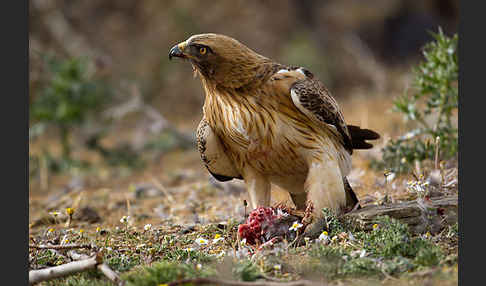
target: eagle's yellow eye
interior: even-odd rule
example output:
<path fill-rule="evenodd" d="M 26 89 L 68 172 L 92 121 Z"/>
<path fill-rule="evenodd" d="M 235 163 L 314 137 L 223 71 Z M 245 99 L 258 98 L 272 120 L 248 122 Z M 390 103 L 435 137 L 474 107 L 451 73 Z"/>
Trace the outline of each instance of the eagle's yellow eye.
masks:
<path fill-rule="evenodd" d="M 202 55 L 206 54 L 207 51 L 205 47 L 200 47 L 199 50 L 200 54 Z"/>

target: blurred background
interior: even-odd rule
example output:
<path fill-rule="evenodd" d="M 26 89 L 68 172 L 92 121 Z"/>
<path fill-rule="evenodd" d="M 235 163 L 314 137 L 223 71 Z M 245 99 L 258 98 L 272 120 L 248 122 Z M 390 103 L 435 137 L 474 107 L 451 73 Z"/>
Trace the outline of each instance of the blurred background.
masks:
<path fill-rule="evenodd" d="M 193 134 L 202 115 L 204 96 L 199 79 L 193 78 L 190 64 L 168 60 L 168 51 L 175 44 L 194 34 L 211 32 L 225 34 L 237 39 L 259 53 L 284 64 L 306 67 L 325 83 L 342 106 L 346 121 L 379 131 L 385 139 L 399 134 L 401 118 L 390 113 L 385 121 L 382 117 L 389 111 L 393 97 L 404 92 L 409 85 L 412 66 L 422 59 L 421 47 L 432 39 L 429 31 L 437 32 L 439 25 L 447 36 L 456 33 L 458 26 L 458 0 L 434 0 L 418 1 L 396 0 L 357 0 L 207 1 L 170 1 L 148 0 L 87 1 L 31 0 L 29 10 L 29 84 L 30 126 L 29 131 L 30 217 L 37 217 L 46 211 L 75 204 L 83 205 L 78 195 L 93 196 L 83 206 L 90 206 L 97 216 L 107 220 L 106 212 L 125 213 L 126 199 L 150 196 L 150 190 L 161 193 L 156 202 L 138 206 L 147 210 L 138 217 L 167 218 L 182 216 L 178 209 L 164 205 L 164 201 L 178 201 L 174 188 L 194 183 L 208 182 L 209 177 L 199 160 L 193 140 Z M 203 188 L 191 185 L 180 201 L 189 205 L 193 215 L 214 206 L 201 206 L 194 191 Z M 379 148 L 374 148 L 361 162 L 360 157 L 352 164 L 363 169 L 369 156 L 378 156 Z M 238 201 L 247 194 L 237 189 L 227 190 Z"/>

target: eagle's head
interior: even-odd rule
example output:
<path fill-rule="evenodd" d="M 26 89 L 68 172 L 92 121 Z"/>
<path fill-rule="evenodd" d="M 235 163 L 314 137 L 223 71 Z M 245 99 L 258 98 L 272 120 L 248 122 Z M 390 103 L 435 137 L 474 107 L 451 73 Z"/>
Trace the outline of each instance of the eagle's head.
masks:
<path fill-rule="evenodd" d="M 235 39 L 224 35 L 208 33 L 210 34 L 200 34 L 191 36 L 189 39 L 174 46 L 169 53 L 169 59 L 176 57 L 182 58 L 190 61 L 199 76 L 208 82 L 231 88 L 238 88 L 247 84 L 255 80 L 263 66 L 271 61 L 255 52 Z"/>

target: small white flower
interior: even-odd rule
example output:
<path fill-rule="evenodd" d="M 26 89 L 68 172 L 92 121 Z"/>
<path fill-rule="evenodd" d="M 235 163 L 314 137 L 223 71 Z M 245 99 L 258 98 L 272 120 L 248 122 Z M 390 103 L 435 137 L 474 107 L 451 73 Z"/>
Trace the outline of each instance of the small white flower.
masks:
<path fill-rule="evenodd" d="M 406 133 L 402 138 L 407 140 L 411 139 L 415 136 L 415 132 L 411 131 L 411 132 Z"/>
<path fill-rule="evenodd" d="M 60 213 L 59 211 L 51 211 L 53 212 L 49 212 L 49 214 L 55 217 L 56 217 L 61 214 Z"/>
<path fill-rule="evenodd" d="M 304 240 L 306 244 L 309 243 L 310 239 L 309 237 L 304 237 Z"/>
<path fill-rule="evenodd" d="M 417 135 L 421 133 L 420 132 L 418 129 L 414 129 L 416 130 L 413 130 L 407 133 L 400 137 L 401 140 L 408 140 L 412 139 L 417 136 Z"/>
<path fill-rule="evenodd" d="M 295 221 L 291 227 L 288 229 L 291 231 L 296 231 L 304 225 L 302 224 L 301 224 L 297 221 Z"/>
<path fill-rule="evenodd" d="M 130 217 L 128 216 L 123 216 L 120 220 L 120 222 L 124 224 L 128 223 L 128 221 Z"/>
<path fill-rule="evenodd" d="M 247 241 L 246 238 L 243 238 L 240 243 L 242 246 L 246 245 Z"/>
<path fill-rule="evenodd" d="M 188 252 L 194 251 L 194 248 L 188 247 L 190 248 L 183 249 Z"/>
<path fill-rule="evenodd" d="M 214 243 L 218 243 L 220 241 L 224 240 L 224 236 L 223 238 L 220 234 L 216 234 L 213 240 L 211 241 Z"/>
<path fill-rule="evenodd" d="M 275 264 L 273 268 L 278 271 L 282 270 L 281 269 L 281 265 L 280 264 L 276 264 L 276 266 Z"/>
<path fill-rule="evenodd" d="M 323 231 L 320 236 L 319 235 L 318 241 L 323 242 L 328 241 L 329 239 L 328 233 L 327 231 Z"/>
<path fill-rule="evenodd" d="M 430 239 L 432 236 L 430 232 L 428 232 L 422 235 L 423 240 L 424 239 Z"/>
<path fill-rule="evenodd" d="M 147 224 L 144 226 L 144 230 L 147 231 L 151 230 L 152 226 L 151 224 Z"/>
<path fill-rule="evenodd" d="M 201 237 L 198 238 L 194 241 L 199 245 L 206 245 L 208 244 L 208 240 Z"/>
<path fill-rule="evenodd" d="M 201 264 L 197 264 L 196 267 L 197 270 L 201 270 L 202 269 L 202 265 Z"/>
<path fill-rule="evenodd" d="M 411 181 L 407 182 L 407 189 L 409 192 L 416 193 L 420 196 L 427 194 L 428 190 L 429 182 L 423 181 Z"/>
<path fill-rule="evenodd" d="M 393 181 L 395 179 L 396 175 L 394 172 L 389 172 L 385 173 L 386 182 L 389 183 Z"/>
<path fill-rule="evenodd" d="M 359 257 L 362 258 L 366 256 L 366 250 L 364 249 L 362 250 L 361 251 Z"/>

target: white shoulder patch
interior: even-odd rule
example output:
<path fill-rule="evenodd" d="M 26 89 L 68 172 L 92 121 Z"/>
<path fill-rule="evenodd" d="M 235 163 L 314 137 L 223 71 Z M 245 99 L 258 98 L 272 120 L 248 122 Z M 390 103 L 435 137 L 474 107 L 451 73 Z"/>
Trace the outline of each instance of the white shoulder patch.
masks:
<path fill-rule="evenodd" d="M 306 75 L 303 69 L 302 68 L 298 68 L 300 69 L 297 69 L 297 71 L 304 75 L 305 77 Z"/>
<path fill-rule="evenodd" d="M 303 107 L 301 103 L 300 104 L 300 99 L 298 94 L 296 93 L 294 89 L 291 89 L 290 96 L 291 94 L 291 98 L 295 106 L 303 113 L 310 117 L 314 117 L 314 115 L 312 115 L 310 111 Z"/>
<path fill-rule="evenodd" d="M 300 102 L 299 97 L 293 88 L 291 90 L 291 97 L 294 104 L 300 109 Z"/>
<path fill-rule="evenodd" d="M 286 73 L 290 71 L 287 69 L 282 69 L 278 71 L 277 74 L 284 73 Z"/>

